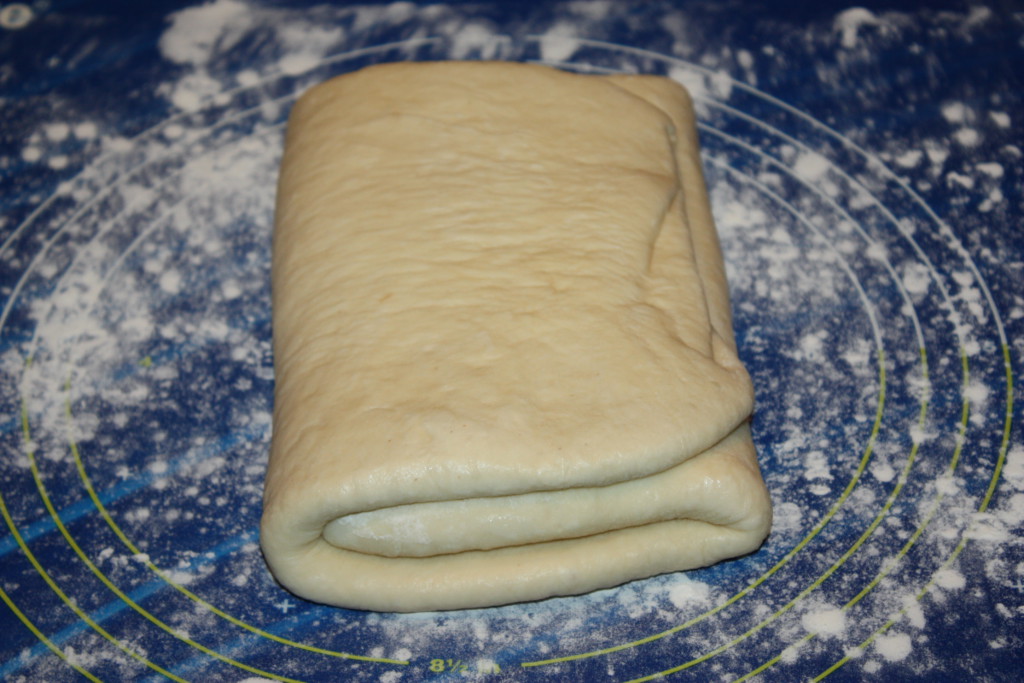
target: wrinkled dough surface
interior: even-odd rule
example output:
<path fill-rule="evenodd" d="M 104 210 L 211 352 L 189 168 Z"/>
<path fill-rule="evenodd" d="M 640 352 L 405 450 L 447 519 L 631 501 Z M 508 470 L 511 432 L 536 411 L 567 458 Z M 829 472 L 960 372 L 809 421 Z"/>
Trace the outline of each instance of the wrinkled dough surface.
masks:
<path fill-rule="evenodd" d="M 699 566 L 755 550 L 769 530 L 770 509 L 746 421 L 753 407 L 750 382 L 735 353 L 723 267 L 701 176 L 692 108 L 681 87 L 660 77 L 580 76 L 543 67 L 509 63 L 425 63 L 376 66 L 326 82 L 303 95 L 291 115 L 279 182 L 273 265 L 275 420 L 261 537 L 266 558 L 280 582 L 303 597 L 346 607 L 403 611 L 483 606 L 587 591 L 654 574 Z"/>

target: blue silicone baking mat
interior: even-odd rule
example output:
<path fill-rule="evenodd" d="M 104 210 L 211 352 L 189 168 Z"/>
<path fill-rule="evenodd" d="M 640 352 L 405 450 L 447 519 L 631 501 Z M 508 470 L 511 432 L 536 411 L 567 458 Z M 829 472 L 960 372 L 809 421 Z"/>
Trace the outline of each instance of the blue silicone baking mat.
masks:
<path fill-rule="evenodd" d="M 0 600 L 0 679 L 14 681 L 570 681 L 1017 680 L 1024 663 L 1024 452 L 1019 413 L 1024 333 L 1024 11 L 1011 3 L 881 4 L 578 1 L 541 3 L 331 3 L 219 0 L 203 3 L 41 0 L 0 4 Z M 261 492 L 271 430 L 273 372 L 269 292 L 270 241 L 276 173 L 287 113 L 298 95 L 315 82 L 382 61 L 507 58 L 583 72 L 661 74 L 687 85 L 697 102 L 704 165 L 730 277 L 739 347 L 757 388 L 754 434 L 777 516 L 773 533 L 759 552 L 708 569 L 662 576 L 587 595 L 490 609 L 407 615 L 350 611 L 308 603 L 287 593 L 270 577 L 257 545 Z"/>

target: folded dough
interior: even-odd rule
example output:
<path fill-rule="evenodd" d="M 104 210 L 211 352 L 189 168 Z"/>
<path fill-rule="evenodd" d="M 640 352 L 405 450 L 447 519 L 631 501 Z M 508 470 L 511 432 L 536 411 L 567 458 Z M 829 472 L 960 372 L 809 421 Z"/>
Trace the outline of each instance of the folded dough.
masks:
<path fill-rule="evenodd" d="M 267 561 L 280 583 L 304 598 L 351 608 L 402 611 L 479 607 L 583 592 L 665 572 L 702 566 L 755 550 L 767 535 L 772 514 L 746 423 L 752 409 L 752 385 L 735 352 L 723 266 L 703 184 L 692 107 L 683 89 L 668 79 L 639 76 L 590 76 L 517 63 L 445 62 L 379 65 L 320 84 L 299 99 L 290 118 L 278 191 L 272 274 L 276 388 L 272 453 L 267 475 L 261 539 Z"/>

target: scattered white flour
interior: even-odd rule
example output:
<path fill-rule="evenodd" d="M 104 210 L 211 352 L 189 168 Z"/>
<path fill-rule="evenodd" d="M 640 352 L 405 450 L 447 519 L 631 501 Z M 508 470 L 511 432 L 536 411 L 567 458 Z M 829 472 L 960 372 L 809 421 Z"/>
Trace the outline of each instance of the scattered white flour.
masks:
<path fill-rule="evenodd" d="M 923 155 L 923 151 L 918 149 L 913 149 L 905 152 L 896 158 L 895 161 L 897 165 L 903 168 L 914 168 L 921 162 Z"/>
<path fill-rule="evenodd" d="M 833 165 L 823 156 L 815 152 L 808 151 L 798 157 L 793 168 L 795 174 L 807 181 L 814 182 L 822 179 Z"/>
<path fill-rule="evenodd" d="M 837 15 L 834 23 L 835 29 L 840 35 L 840 44 L 845 48 L 851 48 L 856 47 L 861 30 L 865 27 L 877 26 L 881 23 L 874 13 L 864 8 L 855 7 L 846 10 Z"/>
<path fill-rule="evenodd" d="M 1005 112 L 997 111 L 988 112 L 993 122 L 1001 128 L 1009 128 L 1011 125 L 1011 117 Z"/>
<path fill-rule="evenodd" d="M 675 607 L 682 609 L 695 603 L 701 605 L 708 605 L 711 594 L 711 587 L 704 583 L 697 581 L 685 576 L 681 576 L 677 580 L 669 589 L 669 599 Z"/>
<path fill-rule="evenodd" d="M 974 115 L 970 108 L 960 102 L 953 102 L 942 105 L 941 112 L 946 121 L 952 124 L 962 124 L 966 123 L 972 119 Z"/>
<path fill-rule="evenodd" d="M 996 162 L 987 162 L 985 163 L 980 163 L 975 165 L 975 169 L 988 176 L 995 179 L 1003 178 L 1005 171 L 1003 165 Z"/>
<path fill-rule="evenodd" d="M 802 618 L 801 623 L 808 632 L 819 634 L 825 637 L 834 637 L 843 635 L 846 629 L 846 615 L 841 609 L 830 607 L 806 613 Z"/>
<path fill-rule="evenodd" d="M 890 662 L 897 662 L 906 658 L 912 650 L 913 644 L 909 635 L 905 633 L 884 634 L 875 641 L 875 650 L 886 660 Z"/>
<path fill-rule="evenodd" d="M 555 63 L 565 62 L 575 53 L 579 46 L 578 33 L 578 28 L 573 22 L 565 21 L 557 24 L 545 34 L 541 42 L 541 56 L 544 61 Z"/>
<path fill-rule="evenodd" d="M 241 40 L 252 25 L 252 9 L 248 4 L 239 0 L 217 0 L 209 3 L 176 12 L 169 16 L 170 27 L 162 35 L 159 41 L 159 48 L 166 59 L 176 63 L 203 66 L 217 53 L 228 51 Z"/>
<path fill-rule="evenodd" d="M 954 132 L 953 137 L 959 144 L 965 147 L 975 147 L 981 143 L 981 136 L 977 130 L 973 128 L 964 127 Z"/>

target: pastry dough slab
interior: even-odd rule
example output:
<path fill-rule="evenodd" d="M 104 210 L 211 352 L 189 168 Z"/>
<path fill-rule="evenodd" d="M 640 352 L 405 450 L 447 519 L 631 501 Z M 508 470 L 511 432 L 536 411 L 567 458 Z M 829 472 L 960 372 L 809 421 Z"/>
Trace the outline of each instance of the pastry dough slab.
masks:
<path fill-rule="evenodd" d="M 272 276 L 276 389 L 272 451 L 266 482 L 261 541 L 269 566 L 282 585 L 310 600 L 358 609 L 412 611 L 481 607 L 585 592 L 656 574 L 702 566 L 756 550 L 769 531 L 771 510 L 747 424 L 753 406 L 750 380 L 736 355 L 722 261 L 701 173 L 693 110 L 685 91 L 667 78 L 577 75 L 540 66 L 492 61 L 382 64 L 333 79 L 306 92 L 291 113 L 278 189 Z"/>

